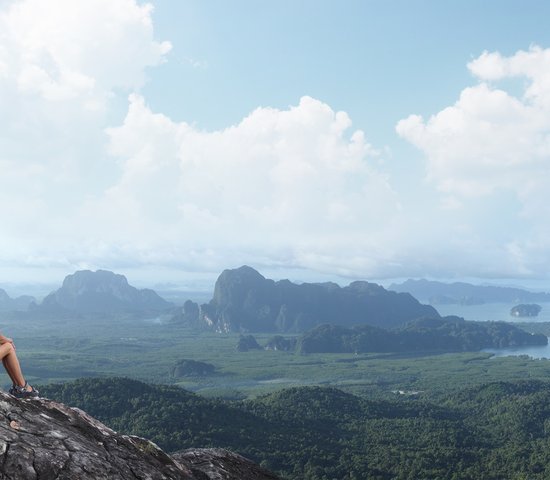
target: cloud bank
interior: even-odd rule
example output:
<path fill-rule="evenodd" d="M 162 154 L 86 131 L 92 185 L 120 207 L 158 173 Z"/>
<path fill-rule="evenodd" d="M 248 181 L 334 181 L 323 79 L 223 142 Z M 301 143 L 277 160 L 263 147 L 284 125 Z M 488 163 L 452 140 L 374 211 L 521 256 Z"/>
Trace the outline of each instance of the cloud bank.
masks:
<path fill-rule="evenodd" d="M 443 202 L 451 207 L 470 209 L 470 215 L 475 216 L 475 208 L 482 208 L 496 198 L 512 198 L 518 204 L 518 211 L 514 212 L 514 201 L 504 202 L 497 213 L 514 234 L 506 243 L 505 237 L 498 241 L 480 243 L 480 250 L 502 249 L 501 271 L 510 270 L 516 274 L 539 275 L 548 270 L 550 263 L 547 251 L 550 246 L 550 205 L 548 191 L 550 176 L 550 50 L 534 46 L 527 51 L 519 51 L 512 56 L 506 57 L 497 52 L 485 52 L 468 64 L 469 70 L 478 81 L 476 85 L 464 89 L 456 103 L 443 109 L 426 120 L 417 115 L 412 115 L 397 124 L 397 133 L 425 153 L 428 181 L 441 192 Z"/>
<path fill-rule="evenodd" d="M 200 130 L 191 121 L 179 122 L 151 108 L 142 90 L 148 70 L 170 60 L 171 43 L 155 38 L 152 6 L 131 0 L 56 0 L 5 1 L 0 8 L 0 119 L 0 265 L 8 272 L 22 267 L 71 271 L 77 268 L 100 268 L 216 272 L 245 262 L 261 268 L 300 269 L 320 274 L 367 278 L 413 276 L 544 277 L 550 268 L 550 205 L 547 189 L 550 179 L 550 51 L 536 46 L 509 56 L 486 51 L 468 64 L 474 83 L 458 93 L 457 101 L 426 119 L 414 114 L 398 122 L 396 133 L 419 149 L 424 158 L 426 183 L 399 192 L 389 173 L 401 175 L 386 147 L 373 147 L 360 129 L 355 129 L 348 114 L 307 95 L 286 108 L 259 107 L 234 124 L 215 131 Z"/>

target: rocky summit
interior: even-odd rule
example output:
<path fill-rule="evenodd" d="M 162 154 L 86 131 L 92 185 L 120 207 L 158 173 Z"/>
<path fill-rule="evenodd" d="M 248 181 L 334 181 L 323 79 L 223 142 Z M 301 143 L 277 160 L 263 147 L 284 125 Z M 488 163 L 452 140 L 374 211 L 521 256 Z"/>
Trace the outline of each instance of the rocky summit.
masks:
<path fill-rule="evenodd" d="M 119 434 L 84 412 L 47 399 L 17 399 L 0 391 L 0 480 L 93 480 L 137 480 L 186 480 L 276 480 L 277 477 L 244 458 L 222 449 L 206 449 L 188 450 L 171 457 L 152 442 L 139 437 Z"/>

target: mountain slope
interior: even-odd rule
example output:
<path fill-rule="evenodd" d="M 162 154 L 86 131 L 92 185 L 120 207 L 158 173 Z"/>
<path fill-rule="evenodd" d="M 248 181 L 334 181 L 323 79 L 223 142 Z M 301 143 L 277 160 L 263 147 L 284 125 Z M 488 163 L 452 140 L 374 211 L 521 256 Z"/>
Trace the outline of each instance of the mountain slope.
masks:
<path fill-rule="evenodd" d="M 421 317 L 438 317 L 439 315 L 433 307 L 421 304 L 409 294 L 391 292 L 376 284 L 360 281 L 354 282 L 343 288 L 333 283 L 312 283 L 294 284 L 287 280 L 275 281 L 263 277 L 260 273 L 248 266 L 243 266 L 237 269 L 223 271 L 216 282 L 213 299 L 207 304 L 201 306 L 201 314 L 204 321 L 219 331 L 288 332 L 303 332 L 319 324 L 330 323 L 347 326 L 359 324 L 367 324 L 380 327 L 391 328 Z"/>
<path fill-rule="evenodd" d="M 95 272 L 85 270 L 75 272 L 64 279 L 62 287 L 48 295 L 38 307 L 38 311 L 54 312 L 99 313 L 116 313 L 133 312 L 150 313 L 163 311 L 173 306 L 156 294 L 153 290 L 147 289 L 140 290 L 128 284 L 126 277 L 109 271 L 99 270 Z"/>
<path fill-rule="evenodd" d="M 4 289 L 0 289 L 0 312 L 22 311 L 26 311 L 31 303 L 35 301 L 35 297 L 25 295 L 14 298 L 10 297 Z"/>

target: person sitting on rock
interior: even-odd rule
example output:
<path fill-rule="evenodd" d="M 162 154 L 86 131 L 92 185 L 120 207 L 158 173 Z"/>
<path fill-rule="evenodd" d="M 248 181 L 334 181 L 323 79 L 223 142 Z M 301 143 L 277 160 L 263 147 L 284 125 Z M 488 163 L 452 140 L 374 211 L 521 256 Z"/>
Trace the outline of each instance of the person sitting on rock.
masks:
<path fill-rule="evenodd" d="M 0 334 L 0 357 L 7 373 L 11 379 L 13 384 L 12 388 L 9 391 L 10 394 L 18 398 L 24 398 L 37 397 L 39 393 L 35 388 L 28 384 L 23 375 L 16 353 L 16 349 L 13 340 Z"/>

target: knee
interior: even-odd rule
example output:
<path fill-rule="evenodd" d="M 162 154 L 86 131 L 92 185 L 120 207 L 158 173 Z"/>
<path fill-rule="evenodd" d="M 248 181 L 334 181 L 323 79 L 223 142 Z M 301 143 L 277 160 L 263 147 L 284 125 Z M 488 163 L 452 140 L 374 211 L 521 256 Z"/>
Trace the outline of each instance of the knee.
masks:
<path fill-rule="evenodd" d="M 15 349 L 12 343 L 10 342 L 8 342 L 4 344 L 3 343 L 2 348 L 6 354 L 7 354 L 11 353 L 15 351 Z"/>

